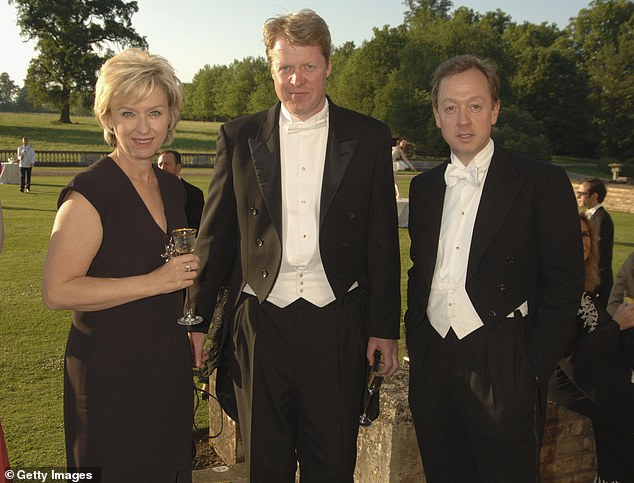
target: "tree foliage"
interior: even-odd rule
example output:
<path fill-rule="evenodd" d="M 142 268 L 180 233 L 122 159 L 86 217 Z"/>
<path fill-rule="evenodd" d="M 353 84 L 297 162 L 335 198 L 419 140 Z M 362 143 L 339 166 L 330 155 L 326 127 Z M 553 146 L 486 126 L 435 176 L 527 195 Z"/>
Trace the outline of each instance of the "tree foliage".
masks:
<path fill-rule="evenodd" d="M 502 111 L 493 137 L 513 150 L 533 156 L 547 158 L 553 153 L 591 157 L 603 156 L 623 161 L 634 158 L 634 3 L 630 0 L 593 0 L 562 30 L 554 24 L 515 23 L 502 9 L 481 13 L 465 6 L 454 9 L 451 0 L 402 0 L 406 9 L 401 26 L 374 28 L 372 37 L 357 47 L 352 41 L 334 47 L 331 59 L 333 69 L 327 87 L 328 95 L 338 104 L 381 119 L 391 127 L 394 136 L 406 135 L 420 154 L 446 155 L 447 147 L 436 127 L 431 107 L 430 89 L 433 72 L 439 64 L 452 56 L 468 53 L 493 60 L 500 70 Z M 104 49 L 113 45 L 144 45 L 145 41 L 133 31 L 130 20 L 137 7 L 136 2 L 73 0 L 8 0 L 18 6 L 18 19 L 24 35 L 38 39 L 39 58 L 32 60 L 25 86 L 18 97 L 24 101 L 25 90 L 36 105 L 69 106 L 69 98 L 75 111 L 89 104 L 96 69 L 108 54 Z M 235 60 L 229 65 L 205 65 L 185 87 L 183 118 L 222 121 L 268 108 L 277 101 L 267 60 L 262 56 Z M 0 78 L 0 94 L 10 89 L 6 79 Z"/>
<path fill-rule="evenodd" d="M 12 81 L 8 73 L 4 72 L 0 75 L 0 110 L 7 110 L 7 107 L 11 105 L 15 101 L 15 97 L 19 89 L 17 85 Z"/>
<path fill-rule="evenodd" d="M 582 9 L 571 25 L 571 32 L 573 44 L 583 71 L 588 75 L 590 87 L 589 98 L 594 108 L 594 125 L 598 132 L 600 143 L 600 154 L 619 159 L 634 158 L 634 2 L 626 0 L 593 0 L 587 9 Z"/>
<path fill-rule="evenodd" d="M 60 109 L 60 122 L 69 123 L 71 102 L 75 99 L 81 104 L 88 102 L 82 94 L 93 89 L 97 70 L 110 53 L 108 46 L 129 46 L 148 47 L 145 39 L 137 34 L 131 25 L 131 16 L 138 11 L 137 1 L 126 2 L 119 0 L 9 0 L 9 4 L 16 4 L 18 24 L 24 37 L 30 40 L 37 39 L 36 48 L 39 54 L 30 64 L 25 82 L 31 101 Z"/>

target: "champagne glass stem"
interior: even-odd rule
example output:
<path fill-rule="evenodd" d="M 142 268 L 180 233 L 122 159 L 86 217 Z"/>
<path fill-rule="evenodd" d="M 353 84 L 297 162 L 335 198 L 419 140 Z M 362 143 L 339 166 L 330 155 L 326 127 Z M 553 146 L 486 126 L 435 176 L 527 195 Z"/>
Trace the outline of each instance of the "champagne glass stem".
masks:
<path fill-rule="evenodd" d="M 185 298 L 184 315 L 188 316 L 193 314 L 191 307 L 190 300 L 189 287 L 187 287 L 186 290 Z"/>

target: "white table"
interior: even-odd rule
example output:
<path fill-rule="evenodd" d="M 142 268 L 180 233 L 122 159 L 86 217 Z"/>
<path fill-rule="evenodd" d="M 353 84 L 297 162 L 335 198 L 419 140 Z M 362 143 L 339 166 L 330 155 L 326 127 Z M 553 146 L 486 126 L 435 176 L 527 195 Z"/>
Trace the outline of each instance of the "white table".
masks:
<path fill-rule="evenodd" d="M 0 184 L 20 184 L 20 171 L 18 163 L 6 163 L 2 163 L 2 171 L 0 174 Z"/>
<path fill-rule="evenodd" d="M 399 227 L 408 227 L 409 209 L 409 198 L 398 198 L 397 201 L 398 223 Z"/>

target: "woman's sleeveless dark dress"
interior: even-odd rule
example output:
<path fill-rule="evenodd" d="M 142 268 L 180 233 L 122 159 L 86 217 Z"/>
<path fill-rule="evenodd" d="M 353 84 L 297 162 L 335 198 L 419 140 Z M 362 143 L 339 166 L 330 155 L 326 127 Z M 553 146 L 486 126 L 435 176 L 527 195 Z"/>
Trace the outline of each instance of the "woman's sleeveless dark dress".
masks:
<path fill-rule="evenodd" d="M 191 482 L 191 429 L 193 413 L 191 354 L 185 328 L 175 322 L 182 313 L 182 292 L 150 297 L 104 310 L 89 312 L 73 312 L 73 320 L 66 348 L 64 402 L 67 462 L 69 467 L 100 468 L 102 482 L 166 483 Z M 86 197 L 99 213 L 103 229 L 103 242 L 88 271 L 89 276 L 119 278 L 148 273 L 161 266 L 167 236 L 154 221 L 129 179 L 112 159 L 104 158 L 74 178 L 60 195 L 59 205 L 69 191 L 76 191 Z M 153 166 L 159 184 L 169 230 L 186 226 L 184 207 L 185 192 L 179 179 Z"/>

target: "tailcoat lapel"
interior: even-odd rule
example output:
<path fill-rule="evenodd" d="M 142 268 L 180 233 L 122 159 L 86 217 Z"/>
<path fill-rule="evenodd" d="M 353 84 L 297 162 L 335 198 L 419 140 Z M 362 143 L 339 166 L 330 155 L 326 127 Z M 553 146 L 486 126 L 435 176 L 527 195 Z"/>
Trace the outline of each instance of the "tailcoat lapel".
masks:
<path fill-rule="evenodd" d="M 257 180 L 278 234 L 282 234 L 281 159 L 279 153 L 279 127 L 280 103 L 270 109 L 257 137 L 248 140 Z M 322 224 L 344 176 L 353 157 L 358 140 L 354 139 L 340 140 L 345 134 L 345 126 L 340 124 L 337 106 L 330 102 L 328 143 L 327 145 L 320 203 L 320 225 Z"/>
<path fill-rule="evenodd" d="M 282 218 L 281 167 L 279 143 L 279 123 L 280 103 L 270 109 L 266 118 L 256 138 L 249 138 L 249 144 L 256 177 L 269 212 L 276 230 L 281 240 L 282 228 Z"/>
<path fill-rule="evenodd" d="M 414 223 L 421 229 L 420 238 L 420 247 L 426 247 L 433 252 L 433 256 L 418 257 L 421 265 L 421 273 L 430 288 L 435 268 L 443 213 L 443 209 L 446 187 L 444 176 L 445 171 L 449 162 L 447 161 L 439 168 L 429 175 L 434 177 L 424 187 L 424 191 L 420 193 L 421 201 L 417 203 L 416 210 L 420 210 L 425 215 L 424 222 Z"/>
<path fill-rule="evenodd" d="M 476 218 L 472 237 L 467 274 L 467 280 L 477 271 L 480 262 L 487 248 L 497 235 L 514 202 L 525 182 L 527 173 L 518 171 L 506 152 L 500 150 L 496 147 L 485 182 Z"/>
<path fill-rule="evenodd" d="M 341 125 L 339 121 L 338 108 L 332 103 L 330 103 L 329 110 L 329 127 L 328 140 L 322 184 L 320 207 L 320 227 L 323 222 L 340 184 L 354 154 L 358 141 L 357 139 L 353 139 L 340 141 L 341 133 L 345 133 L 345 126 Z"/>

